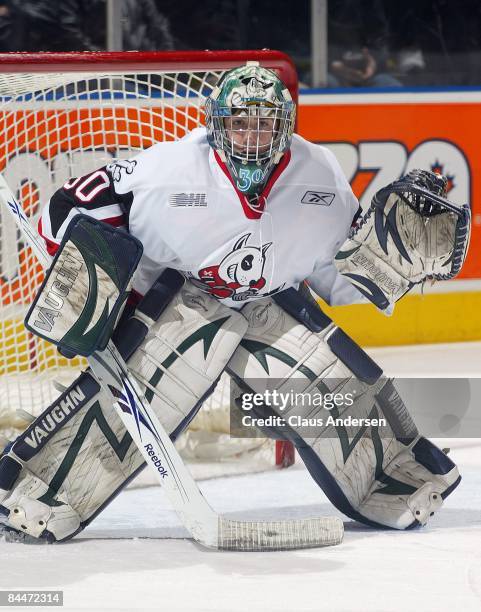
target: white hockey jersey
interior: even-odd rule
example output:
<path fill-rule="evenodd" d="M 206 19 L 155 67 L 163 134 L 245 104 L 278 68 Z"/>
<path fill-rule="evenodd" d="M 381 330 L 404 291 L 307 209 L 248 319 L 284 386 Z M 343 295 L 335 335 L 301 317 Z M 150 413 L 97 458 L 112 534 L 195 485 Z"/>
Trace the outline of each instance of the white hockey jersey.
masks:
<path fill-rule="evenodd" d="M 308 142 L 298 135 L 294 136 L 291 149 L 274 170 L 255 206 L 234 186 L 226 166 L 209 145 L 204 128 L 197 128 L 181 141 L 159 143 L 128 160 L 113 163 L 88 175 L 68 181 L 51 199 L 43 212 L 39 227 L 51 254 L 55 251 L 71 218 L 81 212 L 118 226 L 124 226 L 143 243 L 144 253 L 134 280 L 134 288 L 143 295 L 165 267 L 174 268 L 227 305 L 236 308 L 251 300 L 261 298 L 307 281 L 314 292 L 331 304 L 344 304 L 363 300 L 361 294 L 338 273 L 333 263 L 334 256 L 346 238 L 359 205 L 336 159 L 328 149 Z"/>

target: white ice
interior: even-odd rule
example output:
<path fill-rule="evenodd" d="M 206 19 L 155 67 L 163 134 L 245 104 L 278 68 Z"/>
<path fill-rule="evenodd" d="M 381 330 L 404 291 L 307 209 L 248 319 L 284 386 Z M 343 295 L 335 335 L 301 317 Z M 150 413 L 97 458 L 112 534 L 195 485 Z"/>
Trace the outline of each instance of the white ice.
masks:
<path fill-rule="evenodd" d="M 377 531 L 345 519 L 345 542 L 335 547 L 293 552 L 261 553 L 231 553 L 206 551 L 193 543 L 157 487 L 124 491 L 76 540 L 57 546 L 30 546 L 0 542 L 0 589 L 59 589 L 64 591 L 64 607 L 68 609 L 114 610 L 261 611 L 415 611 L 481 610 L 481 439 L 456 439 L 440 441 L 441 446 L 451 446 L 451 456 L 459 466 L 464 480 L 426 528 L 409 532 Z M 200 488 L 217 511 L 236 517 L 266 519 L 338 514 L 301 466 L 286 470 L 203 481 Z M 481 376 L 481 343 L 370 350 L 390 375 Z"/>

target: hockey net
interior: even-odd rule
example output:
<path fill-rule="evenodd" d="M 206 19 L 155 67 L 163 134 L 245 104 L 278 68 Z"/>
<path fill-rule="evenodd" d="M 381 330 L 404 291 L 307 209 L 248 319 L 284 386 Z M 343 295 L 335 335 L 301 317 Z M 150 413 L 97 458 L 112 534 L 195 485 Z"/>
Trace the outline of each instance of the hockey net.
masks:
<path fill-rule="evenodd" d="M 116 159 L 123 159 L 157 142 L 176 140 L 203 123 L 203 103 L 224 70 L 254 59 L 278 72 L 296 100 L 297 86 L 295 71 L 289 59 L 281 53 L 265 51 L 244 52 L 146 53 L 129 53 L 0 54 L 0 170 L 35 225 L 43 203 L 70 178 L 80 176 Z M 59 393 L 57 386 L 70 384 L 85 364 L 79 359 L 68 361 L 59 357 L 55 348 L 27 332 L 23 326 L 23 317 L 43 278 L 43 271 L 29 248 L 21 239 L 8 211 L 0 210 L 0 274 L 1 297 L 0 320 L 0 446 L 28 425 L 30 414 L 38 414 L 49 405 Z M 292 463 L 293 451 L 289 444 L 256 439 L 234 440 L 229 437 L 229 379 L 224 375 L 213 396 L 205 403 L 190 429 L 178 442 L 187 460 L 210 466 L 211 474 L 199 470 L 199 476 L 263 469 L 271 464 L 286 465 Z"/>

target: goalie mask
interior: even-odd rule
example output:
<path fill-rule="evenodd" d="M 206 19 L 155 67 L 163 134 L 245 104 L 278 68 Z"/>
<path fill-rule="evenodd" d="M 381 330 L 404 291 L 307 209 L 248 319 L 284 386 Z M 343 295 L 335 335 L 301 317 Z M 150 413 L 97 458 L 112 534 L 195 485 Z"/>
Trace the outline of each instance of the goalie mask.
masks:
<path fill-rule="evenodd" d="M 206 101 L 206 124 L 209 144 L 215 149 L 226 163 L 236 187 L 245 195 L 253 195 L 261 192 L 272 170 L 290 146 L 295 120 L 295 106 L 288 90 L 273 71 L 260 67 L 258 62 L 248 62 L 244 66 L 227 71 Z"/>

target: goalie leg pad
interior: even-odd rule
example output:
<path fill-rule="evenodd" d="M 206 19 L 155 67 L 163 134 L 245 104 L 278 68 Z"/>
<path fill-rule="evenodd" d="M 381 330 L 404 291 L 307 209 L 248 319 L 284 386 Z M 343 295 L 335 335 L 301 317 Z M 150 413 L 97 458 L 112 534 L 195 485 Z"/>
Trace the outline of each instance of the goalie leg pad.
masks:
<path fill-rule="evenodd" d="M 270 299 L 245 305 L 243 312 L 250 326 L 228 365 L 230 373 L 253 393 L 262 393 L 275 387 L 286 398 L 291 391 L 312 397 L 321 391 L 323 396 L 339 394 L 345 398 L 351 395 L 355 401 L 335 406 L 328 410 L 312 401 L 305 401 L 303 405 L 265 406 L 251 409 L 263 418 L 270 415 L 281 416 L 283 424 L 269 428 L 281 438 L 292 440 L 311 475 L 336 507 L 349 517 L 369 525 L 406 529 L 426 522 L 460 480 L 457 468 L 443 453 L 419 434 L 405 406 L 391 381 L 382 376 L 382 370 L 347 335 L 328 320 L 322 325 L 311 326 L 312 316 L 306 318 L 306 310 L 313 307 L 306 301 L 297 312 L 294 307 L 283 308 L 275 301 Z M 299 426 L 289 418 L 322 419 L 323 424 L 309 427 Z M 288 289 L 282 297 L 283 307 L 292 295 L 292 303 L 300 304 L 302 297 Z"/>
<path fill-rule="evenodd" d="M 99 435 L 94 426 L 97 417 L 99 426 L 103 415 L 101 405 L 103 401 L 98 384 L 89 373 L 83 373 L 52 405 L 47 408 L 7 450 L 0 460 L 0 513 L 7 517 L 7 525 L 36 538 L 41 537 L 48 541 L 61 540 L 78 531 L 82 521 L 82 515 L 90 503 L 96 504 L 95 492 L 88 498 L 87 487 L 92 483 L 101 482 L 111 465 L 108 453 L 101 453 L 97 444 Z M 119 433 L 113 425 L 112 437 Z"/>
<path fill-rule="evenodd" d="M 84 373 L 14 442 L 0 461 L 0 511 L 6 518 L 6 524 L 34 537 L 57 541 L 68 539 L 87 525 L 143 467 L 143 459 L 107 397 L 89 373 Z M 164 428 L 174 437 L 187 425 L 213 387 L 247 328 L 247 323 L 241 314 L 224 306 L 206 294 L 187 283 L 167 304 L 149 292 L 133 318 L 117 334 L 126 357 L 132 353 L 127 365 L 142 387 Z M 138 347 L 132 352 L 131 325 L 135 330 Z M 165 296 L 165 287 L 154 286 L 153 290 Z"/>

